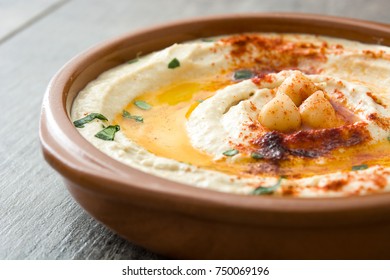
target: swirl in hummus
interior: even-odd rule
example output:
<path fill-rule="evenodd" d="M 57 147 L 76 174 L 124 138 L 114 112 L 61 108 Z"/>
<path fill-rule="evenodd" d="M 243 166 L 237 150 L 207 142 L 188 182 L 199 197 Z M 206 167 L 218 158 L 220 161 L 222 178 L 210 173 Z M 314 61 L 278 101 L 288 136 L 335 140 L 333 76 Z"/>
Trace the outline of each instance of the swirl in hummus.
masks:
<path fill-rule="evenodd" d="M 225 36 L 177 44 L 160 51 L 136 59 L 107 71 L 91 82 L 78 94 L 71 111 L 71 116 L 81 134 L 96 147 L 112 157 L 130 166 L 152 174 L 194 186 L 226 192 L 244 194 L 309 197 L 358 195 L 390 191 L 390 48 L 334 38 L 301 34 L 251 34 Z"/>

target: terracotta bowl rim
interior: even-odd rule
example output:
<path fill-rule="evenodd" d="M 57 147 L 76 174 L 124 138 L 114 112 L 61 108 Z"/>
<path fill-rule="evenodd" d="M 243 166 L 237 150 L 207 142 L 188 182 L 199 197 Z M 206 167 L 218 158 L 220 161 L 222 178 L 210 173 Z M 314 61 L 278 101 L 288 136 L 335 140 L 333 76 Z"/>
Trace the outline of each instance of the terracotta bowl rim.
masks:
<path fill-rule="evenodd" d="M 145 33 L 196 23 L 213 22 L 236 19 L 254 18 L 265 19 L 304 20 L 310 22 L 317 22 L 362 28 L 366 30 L 378 30 L 390 35 L 390 29 L 389 25 L 361 20 L 313 14 L 293 13 L 247 13 L 245 14 L 234 14 L 200 17 L 176 21 L 166 24 L 161 24 L 134 32 L 130 32 L 110 40 L 105 41 L 90 48 L 75 57 L 63 66 L 52 79 L 49 84 L 43 102 L 40 126 L 40 139 L 45 158 L 51 165 L 67 179 L 77 184 L 86 190 L 109 197 L 126 201 L 132 197 L 143 198 L 149 198 L 155 201 L 173 202 L 171 206 L 173 210 L 184 211 L 189 207 L 200 216 L 208 216 L 210 212 L 217 213 L 210 209 L 229 210 L 224 215 L 224 211 L 218 211 L 217 216 L 225 217 L 232 211 L 239 211 L 257 213 L 264 212 L 287 213 L 333 213 L 385 209 L 390 209 L 390 192 L 386 193 L 363 196 L 319 198 L 293 198 L 287 197 L 251 196 L 223 193 L 190 186 L 154 176 L 125 165 L 103 153 L 86 141 L 72 124 L 66 107 L 67 89 L 68 82 L 73 82 L 82 71 L 83 63 L 97 53 L 114 48 Z"/>

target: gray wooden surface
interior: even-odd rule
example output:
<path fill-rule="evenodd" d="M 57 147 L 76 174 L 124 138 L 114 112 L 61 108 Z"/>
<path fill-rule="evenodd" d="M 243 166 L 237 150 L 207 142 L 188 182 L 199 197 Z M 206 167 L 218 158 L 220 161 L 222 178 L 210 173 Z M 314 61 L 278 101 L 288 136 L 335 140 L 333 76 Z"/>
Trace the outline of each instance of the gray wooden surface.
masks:
<path fill-rule="evenodd" d="M 390 0 L 323 0 L 319 1 L 311 0 L 180 0 L 79 0 L 0 0 L 0 91 L 1 95 L 0 130 L 0 259 L 149 259 L 164 258 L 124 240 L 111 232 L 86 214 L 74 201 L 66 190 L 60 177 L 44 162 L 40 150 L 38 138 L 38 123 L 41 103 L 45 88 L 53 74 L 70 58 L 94 44 L 129 31 L 177 19 L 206 15 L 230 13 L 277 11 L 296 11 L 345 16 L 390 23 Z"/>

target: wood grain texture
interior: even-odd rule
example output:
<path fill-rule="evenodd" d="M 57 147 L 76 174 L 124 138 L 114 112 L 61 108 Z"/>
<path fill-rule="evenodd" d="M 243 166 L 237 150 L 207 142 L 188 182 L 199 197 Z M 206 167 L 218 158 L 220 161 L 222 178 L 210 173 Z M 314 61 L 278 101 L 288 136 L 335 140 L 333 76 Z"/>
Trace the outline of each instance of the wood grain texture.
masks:
<path fill-rule="evenodd" d="M 390 23 L 390 1 L 386 0 L 371 1 L 355 0 L 342 1 L 338 0 L 324 0 L 320 1 L 302 0 L 262 1 L 196 0 L 192 1 L 180 0 L 153 0 L 111 1 L 97 0 L 68 1 L 61 6 L 46 13 L 48 1 L 21 1 L 31 6 L 32 16 L 39 14 L 44 15 L 30 22 L 19 32 L 0 43 L 0 80 L 2 112 L 0 118 L 0 213 L 0 259 L 154 259 L 163 258 L 122 239 L 95 221 L 78 206 L 67 192 L 60 177 L 45 163 L 41 155 L 38 137 L 38 123 L 41 103 L 45 88 L 53 74 L 70 58 L 94 44 L 129 31 L 173 20 L 206 15 L 230 13 L 275 11 L 289 11 L 308 12 L 353 17 Z M 26 23 L 19 20 L 19 24 L 9 24 L 6 31 L 0 31 L 0 38 Z M 22 7 L 15 5 L 11 14 L 23 14 Z M 1 1 L 0 7 L 11 4 Z M 2 10 L 0 15 L 8 14 Z"/>
<path fill-rule="evenodd" d="M 29 1 L 23 0 L 0 0 L 0 17 L 1 21 L 0 28 L 0 43 L 10 38 L 23 30 L 41 18 L 44 17 L 52 12 L 63 4 L 69 0 L 33 0 Z"/>

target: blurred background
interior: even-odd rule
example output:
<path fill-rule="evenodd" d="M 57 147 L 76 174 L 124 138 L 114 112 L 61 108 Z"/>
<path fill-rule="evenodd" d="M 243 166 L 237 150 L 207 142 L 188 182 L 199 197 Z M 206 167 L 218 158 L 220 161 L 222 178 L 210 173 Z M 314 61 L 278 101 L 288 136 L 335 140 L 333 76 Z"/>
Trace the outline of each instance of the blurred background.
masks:
<path fill-rule="evenodd" d="M 50 79 L 60 67 L 75 55 L 97 43 L 125 33 L 159 24 L 186 18 L 229 13 L 266 12 L 303 12 L 357 18 L 390 24 L 390 0 L 384 0 L 191 0 L 13 0 L 0 0 L 0 82 L 2 111 L 0 117 L 0 259 L 152 259 L 163 258 L 122 239 L 94 220 L 77 205 L 66 190 L 59 176 L 44 162 L 40 150 L 38 135 L 40 107 L 45 89 Z"/>

